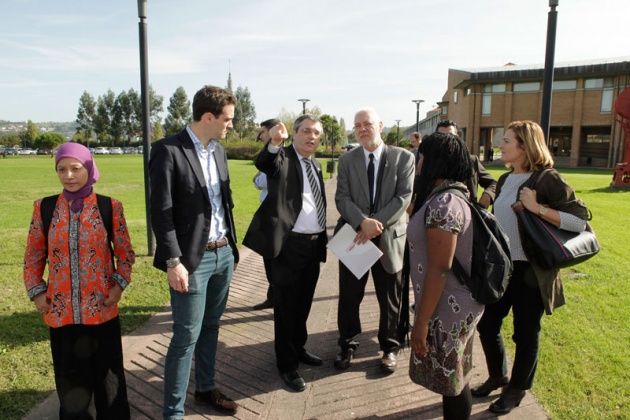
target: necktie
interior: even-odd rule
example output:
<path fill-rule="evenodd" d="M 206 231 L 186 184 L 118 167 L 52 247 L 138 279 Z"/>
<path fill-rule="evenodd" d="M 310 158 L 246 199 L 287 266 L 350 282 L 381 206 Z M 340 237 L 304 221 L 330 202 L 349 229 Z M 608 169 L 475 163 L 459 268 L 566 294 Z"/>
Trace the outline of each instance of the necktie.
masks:
<path fill-rule="evenodd" d="M 306 169 L 308 180 L 310 184 L 314 200 L 316 204 L 317 210 L 317 216 L 319 224 L 322 229 L 326 229 L 326 219 L 325 208 L 321 191 L 320 191 L 318 183 L 315 177 L 312 169 L 312 165 L 309 159 L 305 158 L 301 158 L 306 164 Z"/>
<path fill-rule="evenodd" d="M 372 213 L 374 204 L 374 179 L 375 175 L 374 160 L 374 156 L 371 152 L 369 155 L 369 162 L 367 168 L 367 174 L 369 187 L 370 203 L 370 207 Z"/>

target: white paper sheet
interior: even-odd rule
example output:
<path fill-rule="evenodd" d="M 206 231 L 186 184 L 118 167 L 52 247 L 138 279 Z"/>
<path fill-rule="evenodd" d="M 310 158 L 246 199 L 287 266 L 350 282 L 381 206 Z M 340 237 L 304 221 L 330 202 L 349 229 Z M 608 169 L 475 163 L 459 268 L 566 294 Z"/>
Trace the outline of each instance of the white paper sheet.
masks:
<path fill-rule="evenodd" d="M 360 279 L 382 255 L 382 253 L 379 248 L 375 246 L 373 242 L 369 241 L 364 244 L 358 245 L 353 242 L 357 234 L 350 225 L 345 224 L 329 242 L 327 246 L 339 259 L 356 277 Z"/>

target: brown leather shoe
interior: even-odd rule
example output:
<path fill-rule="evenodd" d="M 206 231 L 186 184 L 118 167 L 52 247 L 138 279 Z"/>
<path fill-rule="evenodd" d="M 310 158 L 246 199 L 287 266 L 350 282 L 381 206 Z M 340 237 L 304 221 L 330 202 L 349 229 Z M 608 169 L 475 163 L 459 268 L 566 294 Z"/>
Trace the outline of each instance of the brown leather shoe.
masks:
<path fill-rule="evenodd" d="M 237 412 L 238 408 L 238 404 L 231 399 L 227 397 L 223 394 L 217 389 L 212 390 L 203 392 L 195 391 L 195 400 L 209 405 L 220 411 L 222 411 L 233 414 Z"/>
<path fill-rule="evenodd" d="M 353 359 L 354 349 L 352 348 L 348 348 L 337 355 L 334 364 L 335 368 L 340 369 L 347 369 L 350 365 Z"/>
<path fill-rule="evenodd" d="M 384 352 L 381 361 L 381 370 L 385 372 L 390 373 L 395 372 L 397 367 L 397 360 L 396 353 L 392 352 Z"/>

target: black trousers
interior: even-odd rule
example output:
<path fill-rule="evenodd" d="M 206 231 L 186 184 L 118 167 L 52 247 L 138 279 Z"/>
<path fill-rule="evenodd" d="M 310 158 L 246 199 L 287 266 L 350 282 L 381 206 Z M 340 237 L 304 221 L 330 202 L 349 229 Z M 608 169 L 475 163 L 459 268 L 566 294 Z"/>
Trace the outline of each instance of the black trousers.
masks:
<path fill-rule="evenodd" d="M 320 270 L 319 249 L 319 241 L 289 236 L 286 241 L 278 257 L 272 260 L 272 279 L 274 306 L 274 327 L 275 337 L 274 342 L 278 369 L 280 373 L 284 373 L 299 369 L 299 356 L 305 351 L 304 347 L 308 336 L 306 323 L 309 315 Z"/>
<path fill-rule="evenodd" d="M 544 311 L 544 306 L 535 273 L 528 262 L 522 261 L 515 261 L 513 275 L 509 285 L 502 299 L 496 303 L 485 307 L 485 311 L 477 327 L 485 355 L 489 374 L 492 378 L 507 376 L 507 359 L 501 329 L 503 320 L 512 308 L 514 329 L 513 340 L 516 344 L 515 357 L 509 386 L 521 390 L 527 390 L 532 387 L 536 370 L 538 357 L 541 325 L 541 321 Z"/>
<path fill-rule="evenodd" d="M 266 275 L 269 285 L 268 284 L 267 296 L 267 300 L 271 302 L 273 302 L 273 295 L 272 274 L 272 259 L 270 259 L 264 258 L 263 261 Z"/>
<path fill-rule="evenodd" d="M 59 419 L 93 419 L 88 411 L 93 396 L 98 419 L 130 419 L 130 414 L 123 363 L 120 322 L 119 316 L 101 325 L 69 325 L 57 328 L 50 328 L 50 336 L 56 386 L 60 404 Z"/>
<path fill-rule="evenodd" d="M 402 271 L 392 274 L 385 271 L 381 263 L 378 261 L 372 266 L 371 270 L 380 311 L 379 321 L 378 338 L 380 349 L 385 352 L 398 352 L 400 345 L 398 338 L 399 309 L 402 296 Z M 343 351 L 349 348 L 357 348 L 359 344 L 355 338 L 362 332 L 359 309 L 364 296 L 368 277 L 368 272 L 359 280 L 340 261 L 339 266 L 338 328 L 340 336 L 338 342 Z"/>

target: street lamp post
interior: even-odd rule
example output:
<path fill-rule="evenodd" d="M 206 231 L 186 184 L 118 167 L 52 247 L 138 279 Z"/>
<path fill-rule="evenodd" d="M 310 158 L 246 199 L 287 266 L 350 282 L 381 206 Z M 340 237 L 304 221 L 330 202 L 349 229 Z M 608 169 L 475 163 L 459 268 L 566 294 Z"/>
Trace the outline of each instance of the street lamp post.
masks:
<path fill-rule="evenodd" d="M 145 194 L 145 206 L 147 230 L 148 252 L 149 257 L 153 255 L 153 237 L 151 227 L 150 202 L 149 169 L 150 137 L 150 111 L 148 71 L 147 36 L 147 26 L 146 22 L 147 12 L 147 0 L 138 0 L 139 33 L 140 55 L 141 83 L 142 119 L 143 143 L 144 180 Z"/>
<path fill-rule="evenodd" d="M 401 120 L 395 120 L 397 124 L 396 145 L 397 147 L 399 143 L 399 127 Z"/>
<path fill-rule="evenodd" d="M 412 100 L 412 102 L 416 103 L 417 107 L 416 120 L 416 132 L 419 132 L 419 117 L 420 113 L 419 112 L 420 104 L 425 101 L 423 100 L 417 99 L 419 100 Z"/>
<path fill-rule="evenodd" d="M 559 0 L 549 0 L 549 6 L 551 9 L 548 14 L 548 21 L 546 47 L 545 66 L 544 70 L 542 98 L 541 121 L 541 127 L 545 135 L 546 141 L 549 145 L 551 141 L 550 136 L 550 121 L 552 97 L 552 88 L 553 80 L 556 32 L 557 20 L 557 12 L 555 8 L 559 5 Z"/>
<path fill-rule="evenodd" d="M 307 114 L 306 113 L 306 103 L 310 101 L 309 99 L 298 99 L 298 101 L 302 102 L 303 108 L 303 115 Z"/>

